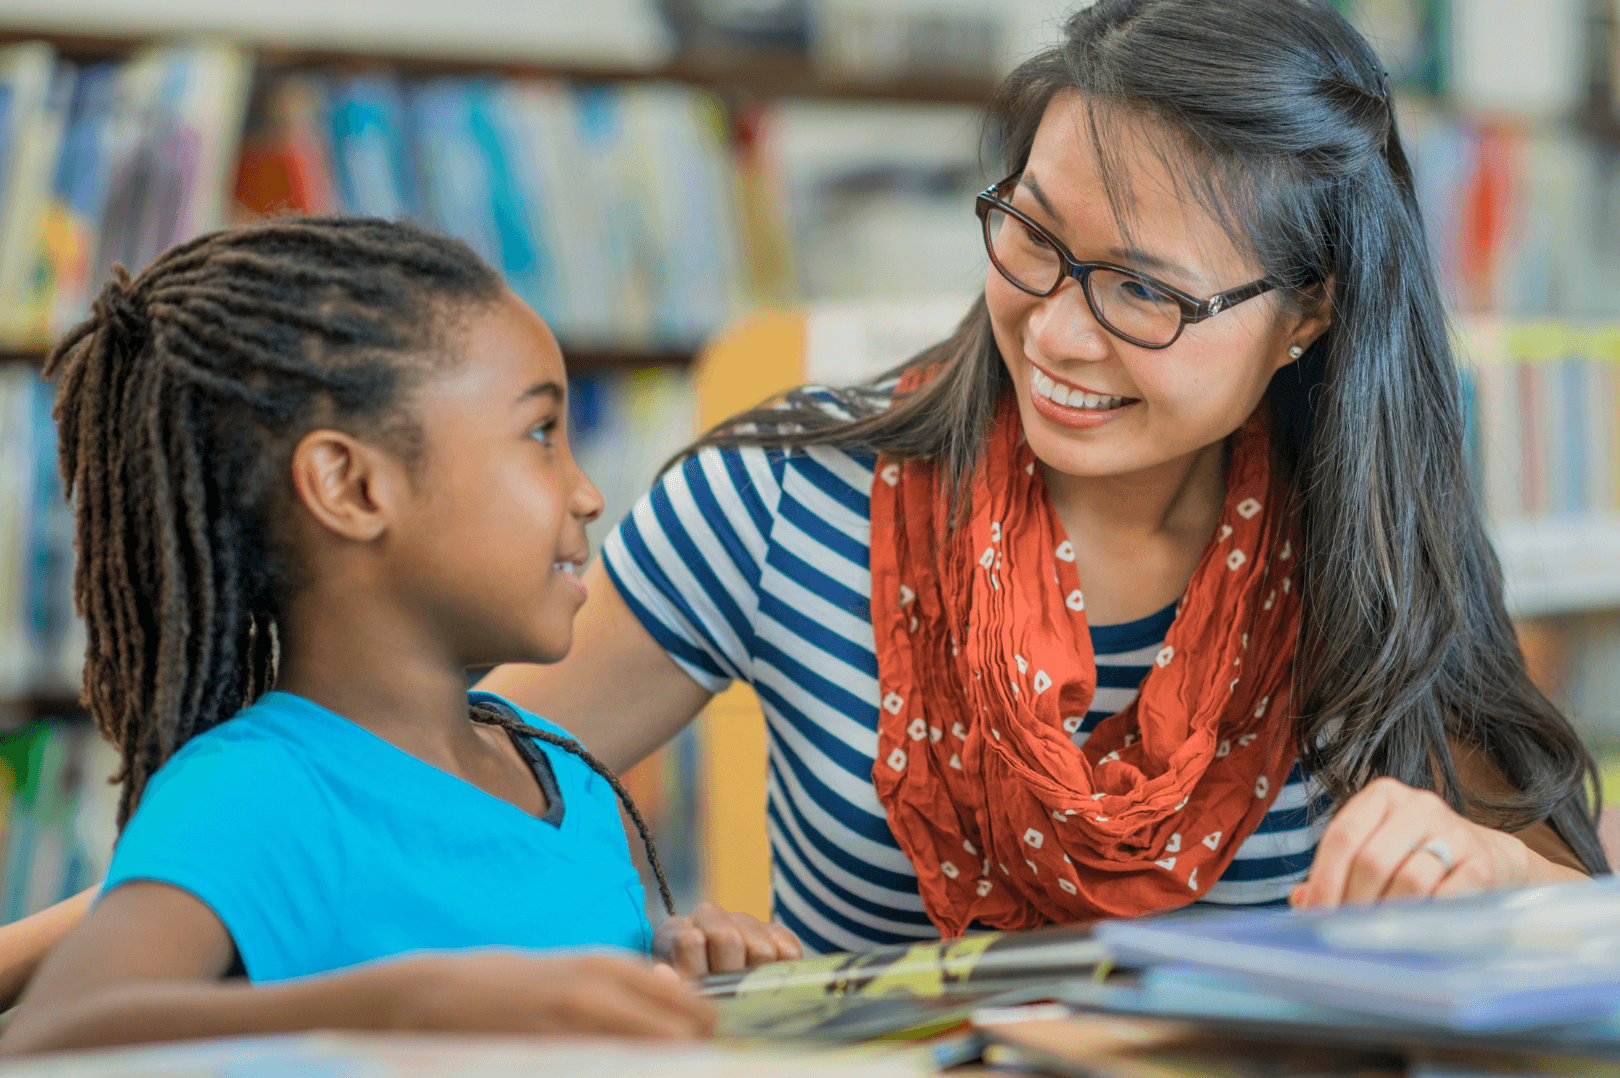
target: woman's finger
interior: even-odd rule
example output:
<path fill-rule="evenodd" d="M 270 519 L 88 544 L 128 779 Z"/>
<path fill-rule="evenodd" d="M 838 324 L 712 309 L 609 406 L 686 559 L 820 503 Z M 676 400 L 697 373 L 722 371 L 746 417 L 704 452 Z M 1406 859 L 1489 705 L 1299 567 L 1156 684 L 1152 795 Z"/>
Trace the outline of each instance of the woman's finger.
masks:
<path fill-rule="evenodd" d="M 1355 860 L 1345 890 L 1345 902 L 1370 903 L 1386 898 L 1393 887 L 1409 894 L 1411 888 L 1423 886 L 1422 894 L 1427 896 L 1449 869 L 1443 860 L 1426 851 L 1416 858 L 1425 842 L 1445 841 L 1449 849 L 1465 850 L 1472 846 L 1467 823 L 1435 793 L 1403 787 L 1391 797 L 1390 809 L 1379 828 L 1367 839 Z M 1396 880 L 1404 870 L 1413 874 L 1411 880 Z"/>
<path fill-rule="evenodd" d="M 1306 900 L 1311 907 L 1333 907 L 1343 903 L 1354 862 L 1366 841 L 1383 822 L 1390 810 L 1395 791 L 1408 789 L 1391 779 L 1379 779 L 1370 784 L 1344 804 L 1335 815 L 1319 841 L 1307 883 Z"/>
<path fill-rule="evenodd" d="M 1459 862 L 1454 870 L 1435 888 L 1433 895 L 1437 898 L 1454 898 L 1475 895 L 1495 888 L 1498 884 L 1485 858 L 1471 856 Z"/>
<path fill-rule="evenodd" d="M 1425 839 L 1414 847 L 1387 882 L 1379 899 L 1420 898 L 1431 897 L 1452 870 L 1455 860 L 1449 864 L 1428 847 L 1428 843 L 1437 840 Z"/>

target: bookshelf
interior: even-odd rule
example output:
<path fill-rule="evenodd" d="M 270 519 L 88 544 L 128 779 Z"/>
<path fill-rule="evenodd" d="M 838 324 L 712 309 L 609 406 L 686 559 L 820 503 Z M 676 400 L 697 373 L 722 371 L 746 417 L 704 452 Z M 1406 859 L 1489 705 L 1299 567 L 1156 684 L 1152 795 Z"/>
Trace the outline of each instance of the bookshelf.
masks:
<path fill-rule="evenodd" d="M 735 50 L 704 48 L 682 51 L 658 66 L 643 68 L 503 56 L 479 57 L 434 55 L 430 53 L 252 44 L 256 61 L 266 70 L 325 67 L 347 70 L 392 69 L 406 76 L 468 75 L 549 78 L 586 82 L 666 81 L 756 99 L 801 98 L 820 100 L 982 105 L 990 96 L 996 83 L 986 78 L 915 75 L 893 78 L 842 78 L 817 70 L 802 52 L 786 49 L 754 48 Z M 66 59 L 84 62 L 122 59 L 154 39 L 149 35 L 41 33 L 0 24 L 0 46 L 27 41 L 47 41 Z"/>

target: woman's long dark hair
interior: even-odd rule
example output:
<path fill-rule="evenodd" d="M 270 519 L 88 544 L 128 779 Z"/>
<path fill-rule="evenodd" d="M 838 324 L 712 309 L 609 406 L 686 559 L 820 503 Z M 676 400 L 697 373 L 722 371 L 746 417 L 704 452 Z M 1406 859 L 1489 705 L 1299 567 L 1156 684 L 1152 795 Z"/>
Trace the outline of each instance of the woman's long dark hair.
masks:
<path fill-rule="evenodd" d="M 1330 293 L 1332 324 L 1301 361 L 1280 371 L 1270 387 L 1279 455 L 1303 529 L 1303 613 L 1294 698 L 1302 764 L 1341 801 L 1382 775 L 1440 793 L 1456 810 L 1508 831 L 1548 819 L 1591 871 L 1608 871 L 1595 826 L 1596 767 L 1570 723 L 1530 680 L 1502 599 L 1502 574 L 1482 525 L 1464 449 L 1463 403 L 1437 272 L 1388 96 L 1388 78 L 1365 41 L 1325 0 L 1101 0 L 1070 18 L 1062 43 L 1021 65 L 1001 86 L 989 111 L 1010 172 L 1023 167 L 1047 104 L 1059 93 L 1076 92 L 1089 104 L 1090 134 L 1120 226 L 1130 228 L 1124 127 L 1153 144 L 1188 196 L 1208 208 L 1294 305 L 1307 308 Z M 947 496 L 959 507 L 969 496 L 986 432 L 1008 381 L 982 297 L 950 338 L 900 368 L 936 372 L 918 391 L 893 397 L 870 386 L 842 391 L 853 420 L 833 415 L 801 390 L 722 424 L 694 445 L 840 446 L 937 463 Z M 1451 747 L 1482 752 L 1518 793 L 1494 799 L 1462 786 Z"/>

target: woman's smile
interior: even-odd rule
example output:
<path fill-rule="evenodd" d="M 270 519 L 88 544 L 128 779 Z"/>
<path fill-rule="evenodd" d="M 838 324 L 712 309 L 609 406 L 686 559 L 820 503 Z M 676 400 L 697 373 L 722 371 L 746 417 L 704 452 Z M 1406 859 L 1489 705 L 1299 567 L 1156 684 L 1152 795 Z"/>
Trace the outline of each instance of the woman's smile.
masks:
<path fill-rule="evenodd" d="M 1075 429 L 1091 429 L 1105 424 L 1116 418 L 1126 409 L 1140 403 L 1140 399 L 1123 396 L 1103 394 L 1067 381 L 1036 365 L 1031 362 L 1029 383 L 1032 405 L 1041 416 L 1059 425 Z"/>

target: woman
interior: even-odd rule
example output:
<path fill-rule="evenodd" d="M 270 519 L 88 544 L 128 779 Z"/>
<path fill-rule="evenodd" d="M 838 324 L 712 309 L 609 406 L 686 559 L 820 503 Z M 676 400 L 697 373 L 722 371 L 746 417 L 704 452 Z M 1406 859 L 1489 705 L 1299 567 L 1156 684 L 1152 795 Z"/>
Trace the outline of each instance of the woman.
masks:
<path fill-rule="evenodd" d="M 752 681 L 769 719 L 769 810 L 777 915 L 814 949 L 857 948 L 963 930 L 1148 912 L 1194 901 L 1326 905 L 1558 881 L 1607 870 L 1585 790 L 1594 767 L 1573 730 L 1526 676 L 1468 478 L 1459 387 L 1435 271 L 1383 74 L 1368 46 L 1328 4 L 1301 0 L 1103 0 L 1072 17 L 1061 45 L 1018 68 L 991 107 L 1010 176 L 977 201 L 991 262 L 983 296 L 952 338 L 900 369 L 897 386 L 798 391 L 711 431 L 616 530 L 593 572 L 575 651 L 558 667 L 496 670 L 490 685 L 517 701 L 540 700 L 615 767 L 628 766 L 671 736 L 734 677 Z"/>
<path fill-rule="evenodd" d="M 769 811 L 777 914 L 812 950 L 854 949 L 966 930 L 1149 912 L 1195 902 L 1329 904 L 1560 881 L 1607 870 L 1585 791 L 1594 766 L 1573 730 L 1526 676 L 1467 476 L 1459 389 L 1436 277 L 1382 72 L 1366 44 L 1327 3 L 1310 0 L 1102 0 L 1071 18 L 1062 44 L 1017 69 L 991 107 L 1010 176 L 977 201 L 991 259 L 984 294 L 953 336 L 874 388 L 798 391 L 711 431 L 620 526 L 586 577 L 591 591 L 564 663 L 497 669 L 483 685 L 571 729 L 612 768 L 625 769 L 677 733 L 732 678 L 753 683 L 770 723 Z M 20 973 L 71 910 L 11 929 L 3 939 Z"/>

